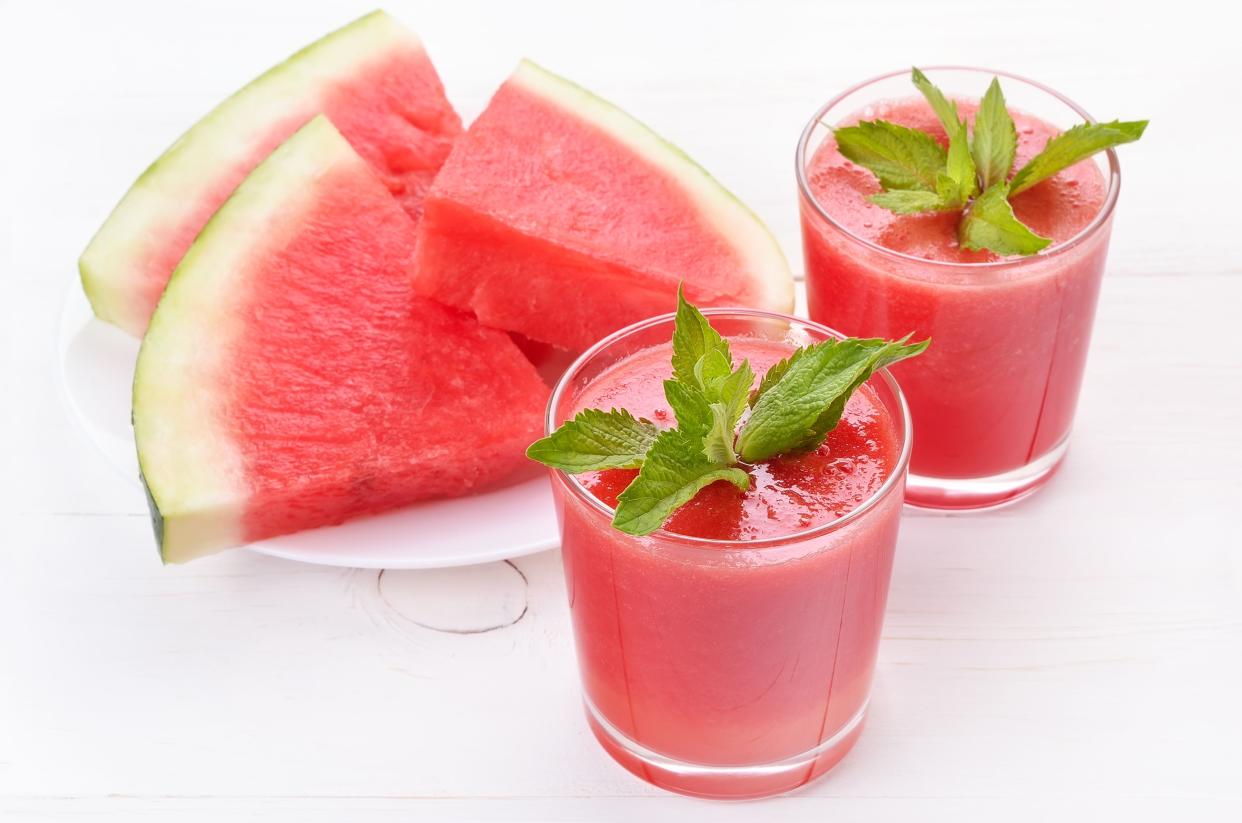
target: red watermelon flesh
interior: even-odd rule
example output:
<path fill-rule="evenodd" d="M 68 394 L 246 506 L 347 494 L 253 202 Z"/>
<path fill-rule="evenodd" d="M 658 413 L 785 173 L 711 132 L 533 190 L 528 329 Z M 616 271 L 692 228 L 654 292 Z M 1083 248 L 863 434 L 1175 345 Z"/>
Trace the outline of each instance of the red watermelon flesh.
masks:
<path fill-rule="evenodd" d="M 83 254 L 80 264 L 84 286 L 97 316 L 140 337 L 173 269 L 210 217 L 247 174 L 277 146 L 317 113 L 325 113 L 368 163 L 413 219 L 421 217 L 423 198 L 461 130 L 461 122 L 448 100 L 432 63 L 418 38 L 382 12 L 373 13 L 318 41 L 260 77 L 203 118 L 146 171 L 125 196 Z"/>
<path fill-rule="evenodd" d="M 228 546 L 335 523 L 430 498 L 460 495 L 509 481 L 527 470 L 524 448 L 540 435 L 547 388 L 506 333 L 483 327 L 473 317 L 414 294 L 408 273 L 415 245 L 411 218 L 326 119 L 318 118 L 297 133 L 247 178 L 197 239 L 174 275 L 143 342 L 135 382 L 134 427 L 145 481 L 149 489 L 165 560 L 179 561 Z"/>
<path fill-rule="evenodd" d="M 785 258 L 769 232 L 747 209 L 686 156 L 617 108 L 531 63 L 525 61 L 456 144 L 427 197 L 419 242 L 416 284 L 421 293 L 474 312 L 482 322 L 564 348 L 581 349 L 626 324 L 673 309 L 678 283 L 684 280 L 687 298 L 701 306 L 746 305 L 783 311 L 792 309 L 792 281 Z"/>

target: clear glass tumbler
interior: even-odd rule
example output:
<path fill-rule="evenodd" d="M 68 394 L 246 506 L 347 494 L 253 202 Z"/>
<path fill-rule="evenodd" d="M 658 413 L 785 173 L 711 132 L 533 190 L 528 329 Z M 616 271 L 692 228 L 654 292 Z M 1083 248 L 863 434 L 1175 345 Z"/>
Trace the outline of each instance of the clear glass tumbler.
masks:
<path fill-rule="evenodd" d="M 655 785 L 684 794 L 718 798 L 756 797 L 789 791 L 826 772 L 848 752 L 861 732 L 871 687 L 900 518 L 910 446 L 909 416 L 900 390 L 888 372 L 878 373 L 868 383 L 893 423 L 897 464 L 877 492 L 837 520 L 805 531 L 762 540 L 709 540 L 661 531 L 638 538 L 612 528 L 613 512 L 574 476 L 552 471 L 572 620 L 588 722 L 602 746 L 625 768 Z M 635 353 L 669 341 L 674 323 L 670 314 L 630 326 L 588 349 L 566 372 L 552 394 L 546 424 L 549 433 L 574 414 L 585 387 L 616 377 L 609 368 Z M 814 323 L 759 311 L 722 309 L 705 311 L 716 330 L 736 343 L 741 338 L 775 341 L 793 348 L 840 334 Z"/>
<path fill-rule="evenodd" d="M 916 364 L 897 364 L 894 369 L 908 400 L 920 437 L 912 455 L 906 502 L 932 508 L 975 509 L 1008 503 L 1036 490 L 1052 475 L 1065 455 L 1086 359 L 1120 181 L 1117 155 L 1111 150 L 1092 158 L 1106 181 L 1106 193 L 1095 217 L 1075 236 L 1035 256 L 976 263 L 934 261 L 891 250 L 851 232 L 816 198 L 810 170 L 817 151 L 831 135 L 830 126 L 860 115 L 872 118 L 880 105 L 916 95 L 906 70 L 867 81 L 843 92 L 816 112 L 798 142 L 796 162 L 810 317 L 848 334 L 895 338 L 914 331 L 916 339 L 931 337 L 934 343 Z M 1091 118 L 1083 109 L 1050 88 L 1010 74 L 970 68 L 927 68 L 926 75 L 952 98 L 978 98 L 993 76 L 999 76 L 1010 107 L 1063 129 Z"/>

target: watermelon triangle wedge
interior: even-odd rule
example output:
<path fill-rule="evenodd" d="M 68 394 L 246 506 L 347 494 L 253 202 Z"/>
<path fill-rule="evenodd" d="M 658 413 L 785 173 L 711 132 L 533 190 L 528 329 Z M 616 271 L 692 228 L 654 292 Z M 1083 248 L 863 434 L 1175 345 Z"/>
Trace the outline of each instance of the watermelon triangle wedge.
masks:
<path fill-rule="evenodd" d="M 94 237 L 78 262 L 83 286 L 97 317 L 140 337 L 172 271 L 205 223 L 245 176 L 277 146 L 318 113 L 327 114 L 415 220 L 421 215 L 423 198 L 461 130 L 461 121 L 444 95 L 442 84 L 420 40 L 383 11 L 374 12 L 319 40 L 272 69 L 223 102 L 190 129 L 139 177 Z"/>
<path fill-rule="evenodd" d="M 547 388 L 507 334 L 415 294 L 409 274 L 415 243 L 414 223 L 378 176 L 322 115 L 302 128 L 251 172 L 203 229 L 171 277 L 138 353 L 133 396 L 133 420 L 139 459 L 163 560 L 176 563 L 224 548 L 325 525 L 431 498 L 460 495 L 509 481 L 525 470 L 524 448 L 540 435 Z"/>
<path fill-rule="evenodd" d="M 684 280 L 687 299 L 701 306 L 741 305 L 780 311 L 793 309 L 793 281 L 786 261 L 773 235 L 751 211 L 680 150 L 610 103 L 531 62 L 523 61 L 455 146 L 428 194 L 420 227 L 416 286 L 421 293 L 474 313 L 484 323 L 570 350 L 580 350 L 627 324 L 665 312 L 675 305 L 678 283 Z"/>

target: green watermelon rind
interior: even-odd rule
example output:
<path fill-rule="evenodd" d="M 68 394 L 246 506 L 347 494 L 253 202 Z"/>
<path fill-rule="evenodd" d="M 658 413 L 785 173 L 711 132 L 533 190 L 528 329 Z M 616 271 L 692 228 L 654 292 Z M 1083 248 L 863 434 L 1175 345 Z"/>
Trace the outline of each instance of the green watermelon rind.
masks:
<path fill-rule="evenodd" d="M 762 308 L 792 313 L 794 306 L 794 283 L 788 262 L 777 240 L 765 223 L 741 200 L 680 148 L 628 113 L 602 97 L 528 59 L 523 59 L 511 77 L 512 82 L 601 129 L 677 180 L 723 237 L 746 256 L 747 270 L 763 287 Z"/>
<path fill-rule="evenodd" d="M 83 288 L 96 316 L 140 337 L 147 322 L 146 307 L 134 305 L 134 285 L 142 276 L 142 263 L 153 242 L 158 242 L 161 226 L 176 225 L 216 180 L 202 174 L 202 168 L 221 168 L 244 160 L 255 138 L 288 111 L 289 117 L 308 110 L 307 119 L 319 110 L 313 99 L 320 90 L 355 73 L 359 67 L 381 59 L 390 48 L 423 49 L 417 36 L 383 11 L 375 11 L 313 42 L 235 92 L 187 130 L 137 178 L 90 241 L 79 260 L 79 272 Z"/>
<path fill-rule="evenodd" d="M 303 209 L 313 206 L 315 183 L 332 169 L 355 163 L 366 171 L 366 165 L 325 116 L 318 116 L 299 130 L 250 173 L 204 227 L 172 275 L 156 309 L 139 352 L 133 387 L 133 417 L 141 476 L 148 493 L 161 559 L 166 563 L 182 563 L 225 546 L 242 544 L 241 516 L 247 490 L 239 451 L 213 412 L 212 376 L 223 373 L 219 358 L 226 354 L 231 340 L 240 332 L 240 308 L 250 268 L 246 263 L 258 258 L 284 226 L 297 224 Z"/>

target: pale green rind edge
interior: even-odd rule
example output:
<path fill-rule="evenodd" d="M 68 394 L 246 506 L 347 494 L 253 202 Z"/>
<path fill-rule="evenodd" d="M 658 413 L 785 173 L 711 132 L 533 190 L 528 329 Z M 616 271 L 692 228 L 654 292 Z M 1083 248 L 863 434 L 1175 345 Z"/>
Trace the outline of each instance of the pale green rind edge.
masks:
<path fill-rule="evenodd" d="M 237 311 L 250 273 L 246 264 L 261 249 L 270 248 L 313 202 L 314 186 L 329 170 L 356 162 L 360 173 L 371 173 L 327 118 L 318 115 L 255 168 L 205 226 L 173 274 L 156 309 L 139 352 L 133 386 L 133 422 L 141 476 L 148 493 L 161 557 L 165 563 L 179 563 L 239 544 L 243 538 L 241 519 L 248 493 L 240 457 L 226 427 L 216 418 L 212 386 L 225 379 L 222 361 L 242 322 Z"/>
<path fill-rule="evenodd" d="M 137 304 L 134 296 L 152 240 L 158 240 L 161 227 L 179 225 L 217 177 L 201 173 L 242 161 L 257 134 L 278 120 L 304 113 L 307 120 L 319 112 L 316 95 L 362 65 L 380 58 L 386 48 L 423 48 L 416 35 L 380 9 L 360 18 L 310 44 L 243 87 L 194 124 L 139 176 L 92 238 L 77 262 L 82 286 L 96 317 L 140 337 L 147 323 L 149 306 Z"/>
<path fill-rule="evenodd" d="M 792 313 L 794 305 L 794 281 L 788 262 L 777 240 L 765 223 L 744 203 L 681 149 L 617 106 L 575 83 L 548 70 L 528 59 L 523 59 L 511 77 L 512 82 L 602 129 L 669 174 L 681 184 L 725 241 L 738 250 L 747 262 L 748 273 L 760 288 L 762 295 L 760 308 Z"/>

